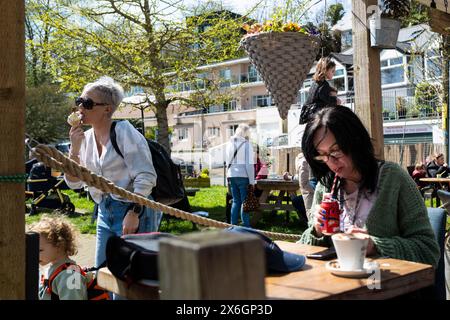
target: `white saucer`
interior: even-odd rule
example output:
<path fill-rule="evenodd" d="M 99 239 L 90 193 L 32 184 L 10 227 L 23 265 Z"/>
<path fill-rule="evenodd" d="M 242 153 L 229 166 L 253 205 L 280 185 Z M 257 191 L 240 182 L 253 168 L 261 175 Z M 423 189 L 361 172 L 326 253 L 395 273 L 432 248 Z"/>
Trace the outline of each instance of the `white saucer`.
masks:
<path fill-rule="evenodd" d="M 352 278 L 355 278 L 368 277 L 372 274 L 372 270 L 377 269 L 379 268 L 379 264 L 375 261 L 371 261 L 366 259 L 364 263 L 363 269 L 357 270 L 353 270 L 349 271 L 345 270 L 341 270 L 339 265 L 338 260 L 333 260 L 326 263 L 326 268 L 333 274 L 337 276 Z"/>

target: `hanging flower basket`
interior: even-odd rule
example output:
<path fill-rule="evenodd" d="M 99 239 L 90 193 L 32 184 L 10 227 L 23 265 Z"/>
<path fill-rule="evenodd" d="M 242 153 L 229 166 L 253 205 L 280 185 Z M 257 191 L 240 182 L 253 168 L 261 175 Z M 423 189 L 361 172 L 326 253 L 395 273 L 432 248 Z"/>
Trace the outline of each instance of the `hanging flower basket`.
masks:
<path fill-rule="evenodd" d="M 281 118 L 286 119 L 291 105 L 297 102 L 298 93 L 311 68 L 318 53 L 319 47 L 319 41 L 317 37 L 298 32 L 262 32 L 245 36 L 241 41 L 241 46 L 245 49 L 249 56 L 250 60 L 261 76 L 277 107 Z"/>

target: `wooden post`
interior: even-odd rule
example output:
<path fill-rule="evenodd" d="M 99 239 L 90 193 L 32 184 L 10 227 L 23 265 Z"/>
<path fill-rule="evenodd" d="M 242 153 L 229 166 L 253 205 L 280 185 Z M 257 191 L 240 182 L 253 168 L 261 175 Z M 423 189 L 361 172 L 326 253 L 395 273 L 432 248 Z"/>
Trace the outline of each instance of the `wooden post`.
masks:
<path fill-rule="evenodd" d="M 222 231 L 214 231 L 189 234 L 178 238 L 164 238 L 160 240 L 159 267 L 159 272 L 161 299 L 220 299 L 224 300 L 237 299 L 265 299 L 265 257 L 262 242 L 257 236 L 244 234 L 230 233 Z"/>
<path fill-rule="evenodd" d="M 377 5 L 377 0 L 352 0 L 353 20 L 352 18 L 353 38 L 354 85 L 355 97 L 355 111 L 361 119 L 372 137 L 376 156 L 380 159 L 384 159 L 384 143 L 383 132 L 382 109 L 381 80 L 380 59 L 379 49 L 370 47 L 370 33 L 368 26 L 367 18 L 371 12 L 367 13 L 370 5 Z"/>
<path fill-rule="evenodd" d="M 0 5 L 0 112 L 1 116 L 0 131 L 0 175 L 24 174 L 24 127 L 25 95 L 24 26 L 25 9 L 23 0 L 1 0 Z M 0 182 L 1 217 L 0 222 L 0 299 L 25 299 L 25 222 L 24 213 L 25 204 L 24 183 Z"/>

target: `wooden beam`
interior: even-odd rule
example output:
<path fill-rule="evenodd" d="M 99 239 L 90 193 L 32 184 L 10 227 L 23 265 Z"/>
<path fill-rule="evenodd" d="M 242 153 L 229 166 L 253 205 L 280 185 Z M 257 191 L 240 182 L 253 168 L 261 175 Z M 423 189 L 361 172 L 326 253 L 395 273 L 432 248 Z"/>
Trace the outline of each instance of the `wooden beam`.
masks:
<path fill-rule="evenodd" d="M 24 174 L 24 138 L 25 84 L 24 21 L 25 13 L 24 0 L 1 0 L 0 5 L 0 112 L 1 116 L 0 125 L 0 176 Z M 0 299 L 25 299 L 25 204 L 24 183 L 0 182 L 0 191 L 1 216 L 0 223 Z"/>
<path fill-rule="evenodd" d="M 261 240 L 254 235 L 232 233 L 221 231 L 214 232 L 203 232 L 190 234 L 177 238 L 164 238 L 160 239 L 159 266 L 159 275 L 161 295 L 161 299 L 225 300 L 236 299 L 265 299 L 265 288 L 264 279 L 266 270 L 265 261 L 265 254 Z"/>
<path fill-rule="evenodd" d="M 431 31 L 442 34 L 447 36 L 450 35 L 450 14 L 441 11 L 436 9 L 430 8 L 429 9 L 429 16 L 430 20 L 429 22 L 431 29 Z"/>
<path fill-rule="evenodd" d="M 380 159 L 384 159 L 384 143 L 383 132 L 382 109 L 381 82 L 380 57 L 379 49 L 370 47 L 370 34 L 367 21 L 368 13 L 368 7 L 372 5 L 377 5 L 377 0 L 352 0 L 352 5 L 353 17 L 352 21 L 353 35 L 353 47 L 355 106 L 355 111 L 361 119 L 372 137 L 376 156 Z"/>

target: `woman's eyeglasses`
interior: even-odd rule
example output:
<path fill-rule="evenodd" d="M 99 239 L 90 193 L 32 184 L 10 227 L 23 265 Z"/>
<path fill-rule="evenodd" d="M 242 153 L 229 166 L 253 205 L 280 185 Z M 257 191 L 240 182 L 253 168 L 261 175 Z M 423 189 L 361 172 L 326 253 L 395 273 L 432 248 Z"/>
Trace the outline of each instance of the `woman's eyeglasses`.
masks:
<path fill-rule="evenodd" d="M 90 98 L 85 98 L 79 97 L 75 99 L 75 103 L 78 108 L 80 105 L 84 108 L 89 110 L 93 109 L 94 106 L 105 106 L 109 104 L 105 103 L 96 103 Z"/>
<path fill-rule="evenodd" d="M 341 151 L 334 151 L 332 152 L 327 154 L 321 155 L 314 157 L 314 160 L 325 163 L 329 161 L 330 159 L 330 158 L 335 161 L 344 156 L 344 153 Z"/>

